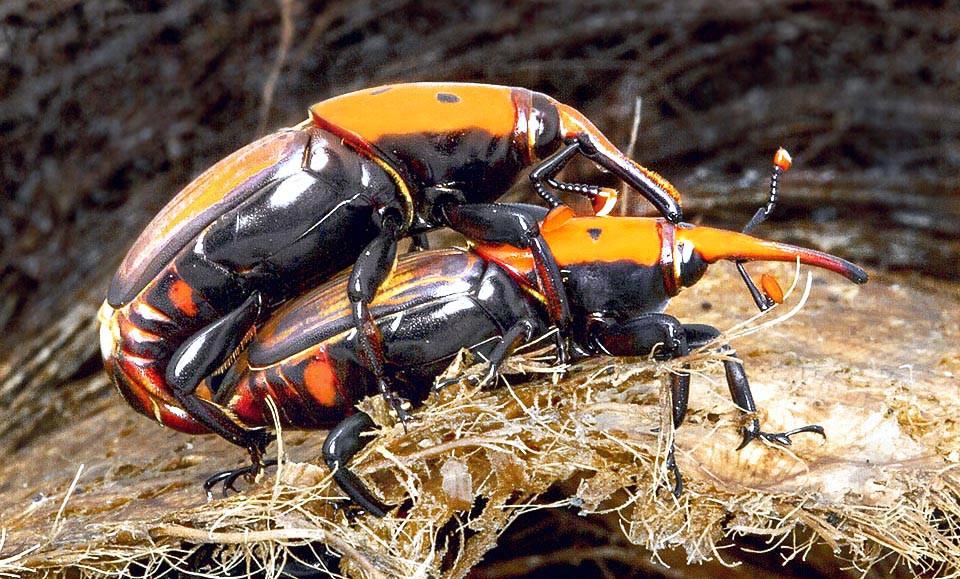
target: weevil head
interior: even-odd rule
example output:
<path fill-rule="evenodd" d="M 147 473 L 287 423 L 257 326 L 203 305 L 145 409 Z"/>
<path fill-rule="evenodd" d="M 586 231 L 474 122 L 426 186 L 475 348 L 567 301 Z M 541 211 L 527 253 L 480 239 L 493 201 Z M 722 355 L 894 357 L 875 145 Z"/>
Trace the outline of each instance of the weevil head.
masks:
<path fill-rule="evenodd" d="M 793 262 L 798 259 L 803 263 L 834 271 L 857 283 L 864 283 L 868 277 L 860 267 L 845 260 L 820 252 L 790 245 L 767 241 L 736 232 L 687 224 L 674 225 L 663 219 L 632 217 L 572 217 L 568 210 L 555 210 L 543 223 L 540 230 L 563 275 L 563 282 L 576 325 L 585 324 L 588 317 L 597 315 L 625 319 L 644 313 L 662 311 L 670 298 L 698 282 L 711 264 L 719 260 L 759 260 Z M 503 268 L 533 293 L 537 289 L 531 252 L 504 245 L 475 244 L 474 251 Z"/>
<path fill-rule="evenodd" d="M 526 121 L 530 150 L 533 158 L 541 160 L 549 156 L 565 144 L 578 143 L 582 153 L 589 158 L 620 158 L 622 154 L 583 113 L 546 95 L 534 92 Z"/>
<path fill-rule="evenodd" d="M 862 284 L 868 280 L 867 273 L 859 266 L 841 258 L 822 252 L 788 244 L 769 241 L 741 233 L 708 227 L 683 224 L 673 228 L 673 241 L 672 264 L 676 291 L 694 284 L 702 277 L 708 265 L 720 260 L 739 261 L 766 261 L 797 262 L 828 270 L 842 275 L 854 283 Z"/>
<path fill-rule="evenodd" d="M 694 226 L 686 224 L 674 227 L 664 223 L 661 227 L 662 248 L 661 267 L 663 267 L 668 293 L 675 295 L 684 289 L 693 286 L 702 278 L 711 262 L 706 260 L 693 241 L 683 234 Z"/>
<path fill-rule="evenodd" d="M 564 145 L 577 143 L 580 154 L 624 181 L 627 185 L 644 195 L 657 209 L 664 216 L 675 224 L 683 218 L 679 192 L 667 179 L 635 162 L 618 149 L 584 114 L 574 108 L 556 101 L 545 95 L 534 93 L 531 105 L 531 112 L 527 120 L 531 159 L 544 159 Z M 607 199 L 594 200 L 594 209 L 596 215 L 607 215 L 616 203 L 616 197 L 613 189 L 606 189 Z"/>
<path fill-rule="evenodd" d="M 544 159 L 559 149 L 563 141 L 560 130 L 560 115 L 557 101 L 541 93 L 533 92 L 531 102 L 525 119 L 528 138 L 529 152 L 531 159 L 538 160 Z"/>

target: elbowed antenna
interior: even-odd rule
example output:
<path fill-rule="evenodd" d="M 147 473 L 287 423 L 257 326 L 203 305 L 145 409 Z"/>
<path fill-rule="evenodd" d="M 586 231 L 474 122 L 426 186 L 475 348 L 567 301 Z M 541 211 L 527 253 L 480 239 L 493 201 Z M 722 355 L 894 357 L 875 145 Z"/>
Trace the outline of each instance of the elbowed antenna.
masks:
<path fill-rule="evenodd" d="M 854 283 L 863 284 L 869 279 L 866 271 L 858 265 L 838 257 L 822 252 L 788 244 L 764 240 L 741 233 L 701 226 L 687 228 L 681 227 L 676 228 L 676 240 L 689 242 L 707 263 L 713 263 L 722 259 L 734 261 L 770 261 L 793 262 L 799 258 L 801 263 L 829 270 L 842 275 Z"/>

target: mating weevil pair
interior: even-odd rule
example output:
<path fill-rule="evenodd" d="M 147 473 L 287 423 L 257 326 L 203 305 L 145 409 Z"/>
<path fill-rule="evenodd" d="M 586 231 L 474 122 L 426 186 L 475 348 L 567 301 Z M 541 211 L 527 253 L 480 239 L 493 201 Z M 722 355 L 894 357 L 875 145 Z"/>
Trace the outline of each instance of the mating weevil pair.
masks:
<path fill-rule="evenodd" d="M 553 207 L 561 205 L 547 188 L 576 191 L 592 199 L 597 213 L 608 213 L 617 197 L 611 189 L 560 182 L 553 177 L 576 154 L 591 159 L 643 194 L 672 223 L 682 218 L 677 192 L 668 182 L 627 158 L 580 113 L 542 94 L 523 89 L 487 85 L 418 83 L 387 86 L 343 95 L 312 106 L 308 121 L 268 136 L 228 156 L 188 185 L 146 227 L 120 266 L 101 312 L 101 340 L 107 369 L 123 396 L 138 411 L 184 433 L 214 432 L 250 451 L 254 472 L 272 435 L 265 429 L 248 427 L 210 399 L 200 386 L 204 378 L 227 367 L 274 308 L 353 264 L 347 291 L 363 360 L 378 378 L 378 388 L 403 418 L 406 413 L 385 372 L 382 340 L 367 307 L 392 270 L 400 237 L 413 236 L 415 240 L 434 227 L 449 226 L 476 241 L 508 243 L 534 252 L 539 289 L 547 296 L 552 321 L 565 330 L 570 316 L 559 269 L 544 244 L 536 223 L 504 206 L 491 205 L 527 170 L 537 192 Z"/>
<path fill-rule="evenodd" d="M 461 347 L 474 347 L 491 358 L 490 377 L 513 348 L 555 326 L 560 329 L 559 356 L 565 362 L 568 340 L 576 357 L 594 354 L 679 356 L 717 336 L 711 327 L 683 324 L 660 312 L 668 299 L 699 279 L 708 263 L 724 258 L 735 260 L 760 307 L 770 305 L 739 265 L 749 259 L 799 260 L 836 271 L 859 283 L 867 279 L 862 269 L 832 256 L 723 231 L 682 225 L 677 193 L 666 181 L 625 157 L 579 113 L 535 92 L 484 85 L 412 84 L 360 91 L 314 105 L 310 119 L 296 128 L 271 135 L 221 161 L 184 190 L 151 223 L 122 264 L 101 312 L 105 364 L 123 395 L 139 411 L 183 432 L 215 432 L 250 451 L 251 466 L 207 482 L 258 473 L 270 435 L 265 427 L 264 399 L 273 398 L 286 425 L 303 428 L 334 427 L 323 451 L 343 489 L 369 511 L 382 515 L 385 508 L 344 465 L 359 447 L 359 432 L 369 426 L 369 418 L 352 408 L 361 397 L 379 390 L 403 419 L 406 399 L 418 402 L 432 389 L 432 379 Z M 596 161 L 646 196 L 666 218 L 573 218 L 545 187 L 580 192 L 591 198 L 598 215 L 609 211 L 616 194 L 597 186 L 565 184 L 553 177 L 577 153 Z M 413 253 L 394 268 L 397 239 L 449 224 L 475 242 L 474 250 Z M 538 193 L 555 209 L 547 216 L 544 209 L 491 203 L 527 168 Z M 755 409 L 743 369 L 731 360 L 726 369 L 734 401 L 747 412 Z M 683 419 L 689 375 L 673 377 L 675 423 Z M 756 419 L 745 428 L 743 445 L 759 436 L 789 444 L 789 434 L 763 434 Z M 322 283 L 351 262 L 354 268 L 332 282 Z"/>

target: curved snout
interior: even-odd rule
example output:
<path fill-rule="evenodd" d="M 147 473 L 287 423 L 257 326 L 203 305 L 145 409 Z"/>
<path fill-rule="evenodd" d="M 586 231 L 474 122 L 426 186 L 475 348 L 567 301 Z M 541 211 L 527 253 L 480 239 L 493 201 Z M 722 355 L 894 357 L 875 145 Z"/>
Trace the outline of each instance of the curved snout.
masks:
<path fill-rule="evenodd" d="M 695 251 L 709 264 L 722 259 L 734 261 L 770 261 L 795 262 L 798 258 L 801 263 L 833 271 L 858 284 L 864 283 L 869 279 L 866 271 L 856 264 L 829 254 L 788 244 L 769 241 L 753 237 L 742 233 L 701 226 L 677 226 L 676 240 L 691 243 Z"/>
<path fill-rule="evenodd" d="M 555 103 L 559 116 L 559 134 L 566 139 L 578 139 L 585 147 L 581 150 L 585 156 L 617 176 L 652 203 L 660 213 L 672 223 L 678 223 L 683 217 L 679 193 L 672 184 L 663 177 L 630 159 L 607 139 L 582 113 L 566 105 Z"/>

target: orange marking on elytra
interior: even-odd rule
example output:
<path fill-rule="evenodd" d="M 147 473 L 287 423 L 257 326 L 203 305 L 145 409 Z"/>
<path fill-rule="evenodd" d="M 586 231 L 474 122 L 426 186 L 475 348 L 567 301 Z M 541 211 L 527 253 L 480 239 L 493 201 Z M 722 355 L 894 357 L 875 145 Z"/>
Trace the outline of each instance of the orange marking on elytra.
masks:
<path fill-rule="evenodd" d="M 318 359 L 314 359 L 307 366 L 304 371 L 304 381 L 306 388 L 310 395 L 315 401 L 324 406 L 331 407 L 337 405 L 337 389 L 336 387 L 337 379 L 332 369 L 324 360 Z"/>
<path fill-rule="evenodd" d="M 174 282 L 168 291 L 168 296 L 171 302 L 182 312 L 188 316 L 192 317 L 197 315 L 198 309 L 193 297 L 193 290 L 185 280 L 180 279 Z"/>

